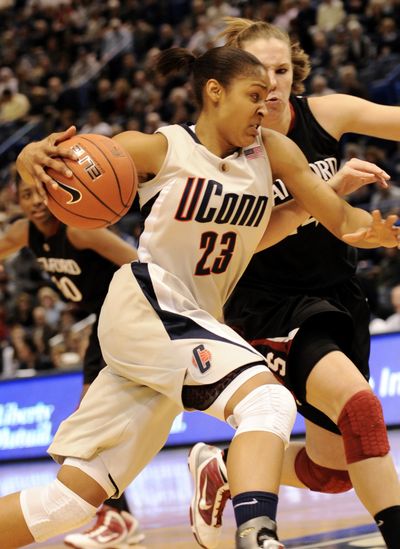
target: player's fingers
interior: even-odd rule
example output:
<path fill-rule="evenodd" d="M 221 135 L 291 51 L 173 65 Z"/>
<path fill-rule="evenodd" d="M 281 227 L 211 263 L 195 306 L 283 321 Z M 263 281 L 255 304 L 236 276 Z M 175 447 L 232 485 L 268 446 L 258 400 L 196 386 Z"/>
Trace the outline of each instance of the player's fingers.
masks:
<path fill-rule="evenodd" d="M 53 144 L 57 145 L 61 142 L 66 140 L 69 139 L 76 134 L 76 127 L 72 125 L 67 130 L 60 132 L 56 132 L 50 135 L 49 138 L 51 138 Z"/>
<path fill-rule="evenodd" d="M 371 213 L 372 217 L 374 222 L 382 222 L 382 216 L 380 211 L 378 210 L 373 210 Z"/>
<path fill-rule="evenodd" d="M 78 160 L 78 156 L 77 155 L 72 148 L 66 147 L 61 144 L 62 145 L 57 146 L 56 151 L 56 156 L 58 156 L 62 158 L 66 158 L 70 159 L 74 161 Z"/>
<path fill-rule="evenodd" d="M 399 219 L 399 217 L 395 214 L 390 214 L 384 221 L 384 222 L 387 227 L 391 227 L 396 224 L 396 223 Z"/>
<path fill-rule="evenodd" d="M 346 242 L 350 244 L 355 244 L 363 240 L 364 238 L 367 233 L 368 229 L 362 228 L 352 233 L 348 233 L 342 236 L 342 239 Z"/>
<path fill-rule="evenodd" d="M 69 178 L 73 176 L 73 175 L 72 171 L 68 168 L 67 164 L 62 160 L 58 158 L 49 158 L 44 167 L 45 171 L 47 169 L 51 169 L 58 173 L 64 175 Z"/>
<path fill-rule="evenodd" d="M 356 178 L 362 180 L 366 182 L 372 182 L 376 180 L 377 176 L 375 173 L 370 172 L 363 170 L 358 170 L 354 168 L 350 168 L 349 175 L 354 178 Z"/>
<path fill-rule="evenodd" d="M 50 176 L 42 166 L 35 165 L 33 169 L 33 179 L 38 191 L 43 200 L 46 196 L 45 185 L 57 186 L 57 182 Z"/>
<path fill-rule="evenodd" d="M 387 172 L 377 165 L 368 161 L 355 158 L 350 159 L 346 164 L 350 167 L 354 169 L 371 173 L 382 176 L 386 180 L 390 179 L 390 175 Z"/>
<path fill-rule="evenodd" d="M 380 186 L 388 187 L 387 181 L 390 179 L 386 172 L 375 170 L 365 171 L 367 170 L 359 170 L 352 168 L 350 174 L 354 177 L 359 178 L 362 182 L 367 183 L 377 182 Z"/>

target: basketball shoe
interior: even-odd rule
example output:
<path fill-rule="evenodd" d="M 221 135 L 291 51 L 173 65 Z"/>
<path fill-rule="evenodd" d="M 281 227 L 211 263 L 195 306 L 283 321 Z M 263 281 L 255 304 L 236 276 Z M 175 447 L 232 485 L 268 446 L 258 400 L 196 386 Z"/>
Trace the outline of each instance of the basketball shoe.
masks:
<path fill-rule="evenodd" d="M 128 512 L 124 511 L 119 512 L 111 507 L 104 504 L 97 512 L 97 520 L 94 526 L 88 531 L 81 533 L 72 533 L 65 537 L 64 542 L 67 545 L 79 549 L 126 549 L 130 546 L 138 543 L 143 540 L 145 536 L 140 530 L 139 524 L 136 518 Z"/>
<path fill-rule="evenodd" d="M 193 533 L 199 545 L 206 549 L 215 549 L 218 545 L 221 533 L 222 515 L 227 499 L 230 498 L 230 493 L 227 478 L 226 466 L 223 460 L 221 449 L 198 442 L 190 451 L 188 459 L 189 469 L 193 479 L 194 487 L 194 493 L 190 507 L 190 520 Z"/>
<path fill-rule="evenodd" d="M 283 544 L 277 540 L 276 529 L 276 524 L 271 518 L 264 516 L 252 518 L 241 525 L 236 532 L 236 549 L 285 549 Z"/>

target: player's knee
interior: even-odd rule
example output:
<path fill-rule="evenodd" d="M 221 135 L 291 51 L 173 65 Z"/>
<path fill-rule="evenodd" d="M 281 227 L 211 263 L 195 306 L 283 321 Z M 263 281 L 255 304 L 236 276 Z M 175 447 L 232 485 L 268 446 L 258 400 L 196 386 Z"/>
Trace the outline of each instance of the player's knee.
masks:
<path fill-rule="evenodd" d="M 284 386 L 276 384 L 261 385 L 252 391 L 240 402 L 235 407 L 228 421 L 236 430 L 235 436 L 245 432 L 260 431 L 265 431 L 270 432 L 278 436 L 288 445 L 296 414 L 296 405 L 293 396 Z"/>
<path fill-rule="evenodd" d="M 29 488 L 21 491 L 20 496 L 20 502 L 25 521 L 35 541 L 40 542 L 73 529 L 77 528 L 88 522 L 95 514 L 97 509 L 83 499 L 57 479 L 47 485 Z"/>
<path fill-rule="evenodd" d="M 346 403 L 338 419 L 338 426 L 342 434 L 347 463 L 351 464 L 356 462 L 375 457 L 381 457 L 386 455 L 390 449 L 388 438 L 381 405 L 379 399 L 369 390 L 362 390 L 351 397 Z"/>
<path fill-rule="evenodd" d="M 312 461 L 308 455 L 304 446 L 298 453 L 295 459 L 295 471 L 298 478 L 303 484 L 313 491 L 325 493 L 340 493 L 348 491 L 353 487 L 348 472 L 343 470 L 338 470 L 321 466 Z"/>

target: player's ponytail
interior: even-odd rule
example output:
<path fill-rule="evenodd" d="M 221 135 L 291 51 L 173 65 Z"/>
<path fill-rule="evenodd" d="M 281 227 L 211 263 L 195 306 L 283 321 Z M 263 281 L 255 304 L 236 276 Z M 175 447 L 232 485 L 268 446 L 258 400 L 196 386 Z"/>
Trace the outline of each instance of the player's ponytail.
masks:
<path fill-rule="evenodd" d="M 156 62 L 156 71 L 162 75 L 167 76 L 175 72 L 184 72 L 189 76 L 192 72 L 194 63 L 196 59 L 195 55 L 187 49 L 175 47 L 162 51 L 159 55 Z"/>
<path fill-rule="evenodd" d="M 200 109 L 203 105 L 203 91 L 207 82 L 211 79 L 216 79 L 223 87 L 228 88 L 230 84 L 236 77 L 252 75 L 260 71 L 264 72 L 263 66 L 257 58 L 241 49 L 227 46 L 211 48 L 201 55 L 197 57 L 190 51 L 182 48 L 171 48 L 162 52 L 159 56 L 156 65 L 156 70 L 165 76 L 178 71 L 183 71 L 189 76 L 192 72 L 193 80 L 193 92 Z"/>

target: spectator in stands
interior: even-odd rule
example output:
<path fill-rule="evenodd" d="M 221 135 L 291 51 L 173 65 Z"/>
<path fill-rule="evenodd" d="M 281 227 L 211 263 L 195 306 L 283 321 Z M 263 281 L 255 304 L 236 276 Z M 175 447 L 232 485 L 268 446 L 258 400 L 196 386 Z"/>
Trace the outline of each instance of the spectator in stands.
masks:
<path fill-rule="evenodd" d="M 400 34 L 395 21 L 394 17 L 384 17 L 381 21 L 378 27 L 377 46 L 378 55 L 383 55 L 387 56 L 391 54 L 400 54 Z"/>
<path fill-rule="evenodd" d="M 294 19 L 298 16 L 298 10 L 297 1 L 291 0 L 281 0 L 279 6 L 278 13 L 274 19 L 273 23 L 287 32 L 290 30 L 291 24 Z"/>
<path fill-rule="evenodd" d="M 325 33 L 317 29 L 313 32 L 312 36 L 313 44 L 312 52 L 310 56 L 310 61 L 315 71 L 320 71 L 325 69 L 330 66 L 331 58 L 329 43 L 327 37 Z"/>
<path fill-rule="evenodd" d="M 57 292 L 52 288 L 48 286 L 43 286 L 38 293 L 38 302 L 40 306 L 44 308 L 46 323 L 52 328 L 57 330 L 61 313 L 65 309 L 66 305 L 60 298 Z"/>
<path fill-rule="evenodd" d="M 358 77 L 358 73 L 356 67 L 353 65 L 348 64 L 338 68 L 338 80 L 337 87 L 336 91 L 344 94 L 356 96 L 361 98 L 368 99 L 368 93 L 366 88 L 360 81 Z"/>
<path fill-rule="evenodd" d="M 87 112 L 85 123 L 80 129 L 80 133 L 91 133 L 103 135 L 109 137 L 113 136 L 113 129 L 111 125 L 107 122 L 103 120 L 98 110 L 96 109 L 92 109 Z"/>
<path fill-rule="evenodd" d="M 96 57 L 95 53 L 89 51 L 84 47 L 79 47 L 77 58 L 71 67 L 69 75 L 69 84 L 73 87 L 78 87 L 85 84 L 98 74 L 100 68 L 100 64 Z"/>
<path fill-rule="evenodd" d="M 226 16 L 239 16 L 239 11 L 236 7 L 232 6 L 232 2 L 227 2 L 223 0 L 211 0 L 208 5 L 206 9 L 206 15 L 209 20 L 210 21 L 214 22 L 221 19 Z"/>
<path fill-rule="evenodd" d="M 371 198 L 370 205 L 370 209 L 380 209 L 384 213 L 400 213 L 400 188 L 394 184 L 387 188 L 388 189 L 383 189 L 376 187 L 374 192 Z"/>
<path fill-rule="evenodd" d="M 311 78 L 310 87 L 310 91 L 309 96 L 321 96 L 331 94 L 336 91 L 329 87 L 327 78 L 322 74 L 316 74 Z"/>
<path fill-rule="evenodd" d="M 318 29 L 324 32 L 330 32 L 334 30 L 338 25 L 342 24 L 346 16 L 343 6 L 342 0 L 322 0 L 317 4 L 316 23 Z"/>
<path fill-rule="evenodd" d="M 376 283 L 380 307 L 377 315 L 386 318 L 391 312 L 391 298 L 390 296 L 392 288 L 400 283 L 400 254 L 394 250 L 390 252 L 387 250 L 381 250 L 381 257 L 375 268 L 376 274 Z"/>
<path fill-rule="evenodd" d="M 193 32 L 192 36 L 187 45 L 188 49 L 192 51 L 197 54 L 203 53 L 212 46 L 213 39 L 216 35 L 218 31 L 214 28 L 212 26 L 207 16 L 201 14 L 197 20 L 196 30 Z"/>
<path fill-rule="evenodd" d="M 33 299 L 31 295 L 25 292 L 21 292 L 16 298 L 15 303 L 11 307 L 9 311 L 9 316 L 11 324 L 17 324 L 27 329 L 31 327 L 33 323 L 33 311 L 34 303 Z"/>
<path fill-rule="evenodd" d="M 114 112 L 114 101 L 112 87 L 112 83 L 110 79 L 102 77 L 95 83 L 95 88 L 92 92 L 91 99 L 91 103 L 96 106 L 96 108 L 99 112 L 103 120 L 108 120 Z"/>
<path fill-rule="evenodd" d="M 375 48 L 369 36 L 365 32 L 363 27 L 357 19 L 350 19 L 347 24 L 348 35 L 347 46 L 347 62 L 356 64 L 357 69 L 366 66 L 375 55 Z"/>
<path fill-rule="evenodd" d="M 299 43 L 301 43 L 304 50 L 309 54 L 312 52 L 312 39 L 311 34 L 316 24 L 316 8 L 312 0 L 298 0 L 298 13 L 296 18 L 291 23 L 291 27 L 298 39 Z M 252 19 L 255 17 L 246 17 Z"/>
<path fill-rule="evenodd" d="M 102 62 L 110 61 L 113 57 L 133 51 L 133 33 L 131 28 L 128 24 L 124 23 L 117 17 L 112 18 L 103 35 L 101 46 L 101 58 Z"/>
<path fill-rule="evenodd" d="M 13 70 L 9 67 L 0 67 L 0 96 L 6 88 L 14 93 L 18 93 L 18 80 L 15 76 Z"/>
<path fill-rule="evenodd" d="M 391 295 L 391 302 L 394 312 L 386 320 L 386 327 L 388 331 L 400 331 L 400 284 L 392 288 Z"/>
<path fill-rule="evenodd" d="M 62 79 L 58 76 L 51 76 L 47 81 L 47 98 L 46 100 L 47 104 L 45 112 L 49 114 L 54 117 L 57 113 L 70 105 L 72 98 L 72 94 L 66 87 L 63 83 Z"/>
<path fill-rule="evenodd" d="M 22 119 L 28 114 L 30 107 L 29 101 L 26 95 L 18 92 L 14 92 L 10 89 L 7 88 L 3 90 L 0 100 L 0 124 L 12 123 Z"/>
<path fill-rule="evenodd" d="M 36 347 L 31 335 L 29 333 L 18 331 L 14 331 L 11 339 L 14 352 L 14 358 L 18 365 L 18 370 L 31 370 L 35 372 L 43 370 L 49 370 L 54 368 L 54 366 L 50 359 L 45 355 L 41 354 Z"/>
<path fill-rule="evenodd" d="M 33 325 L 31 330 L 32 338 L 36 348 L 40 354 L 46 356 L 50 361 L 50 356 L 49 341 L 56 333 L 55 329 L 50 326 L 47 322 L 46 317 L 46 311 L 44 307 L 39 305 L 34 307 L 33 312 Z"/>

